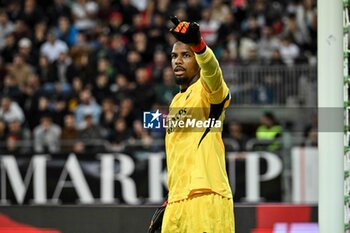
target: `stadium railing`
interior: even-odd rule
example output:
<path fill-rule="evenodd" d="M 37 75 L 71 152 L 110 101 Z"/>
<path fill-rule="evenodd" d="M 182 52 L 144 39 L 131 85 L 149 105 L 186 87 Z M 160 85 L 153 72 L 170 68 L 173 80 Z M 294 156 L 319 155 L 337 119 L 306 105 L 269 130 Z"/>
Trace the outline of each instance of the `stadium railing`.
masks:
<path fill-rule="evenodd" d="M 275 65 L 271 66 L 267 65 L 250 65 L 248 66 L 236 65 L 232 63 L 223 63 L 221 66 L 225 80 L 231 90 L 232 100 L 236 105 L 266 105 L 283 106 L 287 105 L 308 106 L 316 106 L 315 100 L 317 99 L 316 87 L 317 75 L 317 67 L 310 65 L 297 65 L 289 66 Z"/>

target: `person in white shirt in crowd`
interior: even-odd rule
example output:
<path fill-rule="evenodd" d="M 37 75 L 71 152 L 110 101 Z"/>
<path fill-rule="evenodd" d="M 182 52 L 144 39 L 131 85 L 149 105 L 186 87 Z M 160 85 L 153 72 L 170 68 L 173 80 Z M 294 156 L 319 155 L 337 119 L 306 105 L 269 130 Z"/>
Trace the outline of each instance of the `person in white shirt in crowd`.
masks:
<path fill-rule="evenodd" d="M 264 63 L 269 63 L 271 60 L 273 56 L 274 51 L 279 49 L 281 41 L 277 37 L 273 36 L 273 32 L 271 26 L 270 26 L 265 25 L 262 29 L 262 33 L 261 37 L 258 42 L 257 47 L 258 45 L 258 57 L 264 61 Z"/>
<path fill-rule="evenodd" d="M 47 152 L 52 153 L 56 153 L 59 151 L 60 147 L 61 128 L 57 125 L 52 122 L 52 118 L 48 115 L 44 115 L 40 120 L 40 124 L 34 128 L 34 149 L 36 153 L 43 153 Z"/>
<path fill-rule="evenodd" d="M 50 63 L 52 63 L 57 60 L 60 54 L 63 53 L 67 53 L 69 49 L 66 43 L 56 38 L 54 31 L 50 31 L 47 36 L 47 41 L 41 46 L 40 50 L 40 54 L 47 57 Z"/>
<path fill-rule="evenodd" d="M 13 101 L 10 96 L 5 96 L 1 98 L 0 113 L 0 118 L 1 118 L 7 123 L 17 120 L 18 121 L 21 123 L 23 123 L 25 118 L 23 111 L 17 102 Z"/>
<path fill-rule="evenodd" d="M 202 18 L 200 22 L 199 23 L 201 26 L 201 32 L 204 39 L 209 46 L 211 46 L 216 42 L 217 36 L 217 32 L 220 25 L 220 21 L 213 19 L 212 14 L 212 9 L 208 8 L 205 8 L 202 12 Z"/>
<path fill-rule="evenodd" d="M 290 37 L 288 36 L 286 36 L 282 38 L 281 45 L 279 51 L 281 55 L 281 58 L 284 64 L 288 65 L 292 65 L 294 64 L 296 59 L 298 58 L 300 54 L 300 50 L 298 46 L 294 43 L 292 41 Z"/>
<path fill-rule="evenodd" d="M 95 28 L 97 20 L 96 18 L 98 11 L 99 7 L 97 3 L 95 1 L 83 0 L 77 0 L 72 3 L 72 12 L 75 23 L 76 28 L 80 31 L 90 30 L 94 28 Z"/>

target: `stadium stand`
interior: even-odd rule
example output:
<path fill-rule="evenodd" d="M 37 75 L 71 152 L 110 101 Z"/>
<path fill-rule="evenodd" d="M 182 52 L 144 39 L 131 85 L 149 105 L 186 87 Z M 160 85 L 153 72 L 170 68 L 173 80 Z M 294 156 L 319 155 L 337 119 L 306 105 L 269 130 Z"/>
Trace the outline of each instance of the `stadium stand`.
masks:
<path fill-rule="evenodd" d="M 290 0 L 278 1 L 248 0 L 201 0 L 175 1 L 161 0 L 138 1 L 126 0 L 121 1 L 65 0 L 13 0 L 0 2 L 0 91 L 1 95 L 0 118 L 0 150 L 14 153 L 75 151 L 82 152 L 92 147 L 105 151 L 117 151 L 132 143 L 146 147 L 162 138 L 162 134 L 141 129 L 142 111 L 165 107 L 178 90 L 171 77 L 170 58 L 169 53 L 174 40 L 168 33 L 169 23 L 168 16 L 175 13 L 179 18 L 197 20 L 200 24 L 208 44 L 212 47 L 222 66 L 225 78 L 232 92 L 233 104 L 237 106 L 314 107 L 316 74 L 316 50 L 317 26 L 315 0 Z M 245 132 L 244 138 L 238 134 L 238 145 L 243 148 L 249 137 L 254 139 L 260 113 L 256 113 L 256 121 L 244 121 L 244 117 L 235 119 L 234 110 L 228 109 L 227 118 L 240 121 L 227 126 L 227 138 L 233 140 L 237 130 Z M 39 132 L 48 125 L 54 127 L 54 139 L 45 141 Z M 21 123 L 21 130 L 14 132 L 17 123 Z M 281 117 L 282 123 L 290 119 Z M 307 124 L 299 127 L 306 128 Z"/>

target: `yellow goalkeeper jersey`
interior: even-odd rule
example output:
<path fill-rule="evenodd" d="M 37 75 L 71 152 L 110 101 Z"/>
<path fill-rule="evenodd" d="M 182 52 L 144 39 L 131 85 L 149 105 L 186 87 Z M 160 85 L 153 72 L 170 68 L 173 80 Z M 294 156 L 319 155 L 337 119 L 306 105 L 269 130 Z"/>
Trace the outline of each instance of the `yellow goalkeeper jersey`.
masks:
<path fill-rule="evenodd" d="M 193 193 L 206 192 L 215 192 L 225 197 L 232 198 L 232 195 L 227 176 L 225 164 L 225 154 L 224 145 L 222 139 L 222 126 L 224 118 L 224 113 L 230 101 L 230 94 L 227 85 L 225 84 L 219 64 L 211 49 L 207 47 L 205 52 L 201 54 L 196 54 L 196 60 L 201 68 L 200 77 L 195 83 L 190 86 L 184 91 L 177 94 L 172 101 L 169 109 L 169 113 L 166 120 L 166 158 L 168 174 L 168 184 L 169 190 L 168 201 L 171 202 L 189 198 Z"/>

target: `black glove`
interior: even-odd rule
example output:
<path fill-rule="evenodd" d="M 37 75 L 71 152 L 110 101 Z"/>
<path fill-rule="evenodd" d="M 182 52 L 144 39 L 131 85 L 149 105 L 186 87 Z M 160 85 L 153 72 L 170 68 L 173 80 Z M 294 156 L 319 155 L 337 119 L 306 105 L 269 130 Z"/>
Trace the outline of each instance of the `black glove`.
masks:
<path fill-rule="evenodd" d="M 174 36 L 176 39 L 184 43 L 191 45 L 196 45 L 200 43 L 201 41 L 201 36 L 199 28 L 199 24 L 195 22 L 190 22 L 182 21 L 182 22 L 175 16 L 171 16 L 170 19 L 176 27 L 171 28 L 170 31 Z"/>
<path fill-rule="evenodd" d="M 153 215 L 151 219 L 151 222 L 148 231 L 148 233 L 154 233 L 159 230 L 160 231 L 162 226 L 162 222 L 165 210 L 167 203 L 167 201 L 165 201 L 162 205 L 161 207 L 157 208 L 157 209 Z"/>

